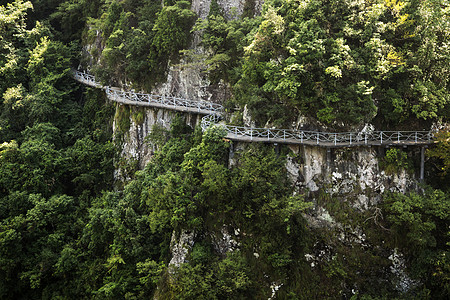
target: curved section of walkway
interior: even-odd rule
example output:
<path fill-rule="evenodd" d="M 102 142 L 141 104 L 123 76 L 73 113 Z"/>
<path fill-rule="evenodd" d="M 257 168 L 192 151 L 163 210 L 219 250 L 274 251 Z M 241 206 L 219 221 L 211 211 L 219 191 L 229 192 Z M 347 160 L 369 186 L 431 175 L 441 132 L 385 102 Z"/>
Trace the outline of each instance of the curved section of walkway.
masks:
<path fill-rule="evenodd" d="M 124 91 L 115 87 L 103 86 L 95 80 L 95 77 L 89 74 L 77 71 L 73 71 L 74 78 L 78 81 L 89 86 L 104 89 L 109 99 L 113 101 L 131 105 L 144 106 L 163 108 L 185 112 L 190 112 L 208 115 L 211 114 L 219 114 L 224 110 L 222 105 L 205 101 L 193 101 L 181 98 L 169 96 L 163 96 L 151 94 L 140 93 L 132 91 Z"/>
<path fill-rule="evenodd" d="M 78 71 L 73 72 L 75 80 L 92 87 L 104 89 L 109 99 L 116 102 L 132 105 L 154 107 L 201 114 L 206 115 L 202 118 L 201 126 L 204 131 L 211 126 L 221 126 L 227 133 L 226 138 L 236 141 L 312 145 L 326 147 L 376 146 L 385 145 L 424 145 L 433 143 L 433 136 L 432 132 L 426 131 L 386 131 L 352 132 L 337 133 L 310 131 L 299 131 L 287 129 L 279 129 L 257 128 L 236 126 L 219 123 L 223 109 L 222 105 L 205 101 L 194 101 L 176 97 L 139 93 L 132 91 L 124 91 L 114 87 L 104 86 L 97 82 L 94 76 Z"/>

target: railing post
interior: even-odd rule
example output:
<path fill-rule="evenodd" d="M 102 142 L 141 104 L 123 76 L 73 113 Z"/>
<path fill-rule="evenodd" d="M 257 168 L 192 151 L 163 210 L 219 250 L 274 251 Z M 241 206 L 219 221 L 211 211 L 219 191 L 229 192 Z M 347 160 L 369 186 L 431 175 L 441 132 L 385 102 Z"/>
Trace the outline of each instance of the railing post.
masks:
<path fill-rule="evenodd" d="M 350 133 L 350 145 L 352 145 L 352 133 Z"/>
<path fill-rule="evenodd" d="M 269 128 L 267 132 L 268 132 L 267 140 L 269 141 L 270 139 L 270 130 Z"/>
<path fill-rule="evenodd" d="M 235 134 L 237 137 L 237 127 L 233 128 L 235 129 Z"/>
<path fill-rule="evenodd" d="M 400 142 L 400 132 L 397 132 L 398 137 L 397 140 L 399 144 Z"/>
<path fill-rule="evenodd" d="M 382 145 L 383 142 L 383 133 L 381 130 L 380 135 L 380 141 Z"/>
<path fill-rule="evenodd" d="M 336 147 L 337 141 L 337 135 L 335 132 L 334 137 L 334 144 Z"/>
<path fill-rule="evenodd" d="M 303 143 L 303 131 L 301 131 L 301 143 Z"/>
<path fill-rule="evenodd" d="M 250 128 L 250 135 L 252 141 L 252 130 L 254 129 Z"/>
<path fill-rule="evenodd" d="M 365 143 L 367 146 L 367 133 L 365 133 Z"/>
<path fill-rule="evenodd" d="M 417 143 L 417 132 L 415 132 L 415 143 Z"/>
<path fill-rule="evenodd" d="M 319 133 L 317 133 L 317 146 L 319 143 Z"/>
<path fill-rule="evenodd" d="M 286 130 L 283 130 L 283 140 L 285 140 L 286 132 Z"/>

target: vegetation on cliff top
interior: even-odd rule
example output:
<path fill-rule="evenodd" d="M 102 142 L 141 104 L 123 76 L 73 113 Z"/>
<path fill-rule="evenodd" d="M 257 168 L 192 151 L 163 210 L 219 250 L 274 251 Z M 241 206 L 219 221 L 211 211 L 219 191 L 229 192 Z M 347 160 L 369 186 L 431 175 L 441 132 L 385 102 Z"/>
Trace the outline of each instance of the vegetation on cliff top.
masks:
<path fill-rule="evenodd" d="M 265 1 L 261 17 L 251 20 L 247 19 L 226 21 L 220 16 L 212 15 L 201 26 L 204 31 L 202 43 L 213 52 L 208 61 L 214 80 L 221 78 L 232 83 L 236 102 L 242 107 L 247 104 L 256 118 L 263 126 L 268 120 L 275 124 L 289 122 L 299 114 L 317 119 L 322 124 L 335 127 L 344 127 L 372 121 L 381 128 L 424 126 L 432 121 L 444 117 L 447 121 L 450 115 L 449 106 L 450 55 L 448 46 L 450 33 L 450 14 L 447 1 L 321 1 L 285 1 Z"/>

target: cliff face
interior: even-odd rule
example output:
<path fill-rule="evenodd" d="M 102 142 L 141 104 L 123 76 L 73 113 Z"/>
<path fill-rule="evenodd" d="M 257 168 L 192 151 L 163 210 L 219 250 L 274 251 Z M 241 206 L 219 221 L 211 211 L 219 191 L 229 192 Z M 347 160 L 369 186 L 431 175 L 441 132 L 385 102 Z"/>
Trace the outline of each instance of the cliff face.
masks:
<path fill-rule="evenodd" d="M 201 61 L 192 61 L 187 57 L 183 57 L 180 62 L 170 67 L 166 81 L 156 86 L 152 91 L 153 94 L 168 95 L 194 100 L 203 100 L 218 103 L 222 103 L 231 96 L 230 87 L 225 83 L 211 84 L 205 71 L 205 67 Z M 145 140 L 154 125 L 162 125 L 165 129 L 170 129 L 170 123 L 175 114 L 173 111 L 147 108 L 144 117 L 143 121 L 138 124 L 130 117 L 130 126 L 129 131 L 124 134 L 121 155 L 128 159 L 135 160 L 141 170 L 150 159 L 154 150 L 154 145 Z M 225 1 L 221 0 L 216 2 L 227 18 L 231 19 L 241 16 L 247 1 L 241 0 Z M 204 19 L 208 16 L 210 12 L 211 0 L 193 0 L 191 10 L 195 12 L 199 18 Z M 201 57 L 205 57 L 205 50 L 200 45 L 200 38 L 198 33 L 195 33 L 192 38 L 190 51 Z M 187 124 L 194 126 L 199 124 L 201 116 L 189 114 L 186 120 Z M 258 0 L 251 3 L 254 13 L 258 14 L 262 8 L 263 1 Z M 84 54 L 90 57 L 88 61 L 93 64 L 94 60 L 89 54 L 91 45 L 87 45 L 84 49 Z M 96 38 L 95 43 L 100 50 L 101 41 Z M 121 174 L 120 170 L 117 174 Z"/>
<path fill-rule="evenodd" d="M 226 83 L 220 82 L 217 84 L 212 85 L 207 76 L 204 65 L 201 60 L 192 61 L 189 56 L 183 58 L 175 66 L 171 66 L 167 77 L 167 81 L 157 86 L 153 92 L 159 94 L 171 95 L 194 100 L 204 100 L 221 103 L 226 99 L 230 97 L 231 92 L 229 87 Z M 263 2 L 262 0 L 218 0 L 216 3 L 226 19 L 233 19 L 239 17 L 243 14 L 245 5 L 257 16 L 261 11 Z M 212 0 L 192 0 L 191 10 L 194 11 L 199 18 L 204 19 L 209 15 Z M 206 52 L 200 45 L 200 41 L 199 32 L 193 33 L 190 50 L 194 55 L 200 57 L 206 57 Z"/>
<path fill-rule="evenodd" d="M 156 145 L 147 138 L 155 126 L 168 130 L 169 130 L 173 119 L 177 114 L 177 112 L 164 109 L 144 108 L 143 111 L 143 115 L 139 122 L 131 115 L 129 129 L 123 134 L 121 144 L 121 157 L 135 161 L 139 169 L 143 169 L 147 163 L 151 160 L 153 154 L 156 149 Z M 186 123 L 193 128 L 199 124 L 202 116 L 195 114 L 185 114 L 184 116 Z"/>
<path fill-rule="evenodd" d="M 364 253 L 375 253 L 386 261 L 370 271 L 374 273 L 374 285 L 383 285 L 390 286 L 402 293 L 407 292 L 419 285 L 418 281 L 411 278 L 406 271 L 406 258 L 398 249 L 384 244 L 383 236 L 388 230 L 377 223 L 383 219 L 380 208 L 385 192 L 396 192 L 405 193 L 419 190 L 418 180 L 415 174 L 404 170 L 396 172 L 387 172 L 381 163 L 386 148 L 370 148 L 330 149 L 307 146 L 289 146 L 289 152 L 285 166 L 291 183 L 296 186 L 295 193 L 303 194 L 307 202 L 311 202 L 313 206 L 302 214 L 315 239 L 304 259 L 309 263 L 311 270 L 319 270 L 325 266 L 331 264 L 336 257 L 347 256 L 349 260 L 354 256 Z M 239 239 L 247 234 L 232 225 L 233 219 L 228 222 L 217 226 L 221 229 L 214 232 L 199 232 L 182 230 L 181 232 L 172 234 L 171 245 L 171 258 L 169 271 L 173 274 L 174 270 L 190 260 L 189 255 L 197 240 L 204 240 L 206 235 L 217 255 L 224 256 L 240 249 Z M 241 154 L 249 147 L 249 143 L 233 143 L 229 155 L 229 167 L 240 164 Z M 417 157 L 419 149 L 411 148 L 409 154 Z M 369 231 L 362 227 L 366 223 L 374 223 Z M 256 259 L 260 258 L 260 252 L 256 249 L 253 254 Z M 354 283 L 354 293 L 358 292 L 358 283 Z M 355 220 L 359 218 L 366 219 L 363 223 Z M 349 298 L 353 294 L 345 294 L 343 298 Z M 275 145 L 265 145 L 264 147 L 280 147 Z M 270 286 L 278 286 L 276 282 L 272 282 Z M 380 237 L 373 238 L 379 231 Z M 361 273 L 366 267 L 361 265 Z M 276 290 L 272 294 L 276 297 Z"/>
<path fill-rule="evenodd" d="M 382 194 L 388 191 L 404 193 L 418 189 L 418 181 L 416 176 L 403 170 L 388 174 L 380 165 L 386 149 L 361 147 L 334 149 L 299 145 L 288 147 L 290 152 L 287 159 L 286 168 L 297 193 L 304 194 L 306 199 L 314 204 L 304 216 L 309 227 L 315 230 L 331 228 L 336 235 L 331 241 L 316 243 L 310 254 L 305 256 L 312 269 L 324 261 L 330 262 L 336 251 L 331 244 L 337 243 L 350 244 L 355 243 L 363 247 L 378 247 L 367 242 L 365 232 L 360 228 L 343 223 L 335 218 L 336 212 L 331 209 L 327 199 L 332 199 L 358 213 L 373 213 L 376 218 L 377 206 L 382 199 Z M 197 62 L 193 63 L 184 57 L 179 64 L 170 67 L 166 82 L 158 85 L 151 93 L 169 95 L 195 100 L 203 100 L 220 103 L 231 96 L 230 88 L 224 83 L 212 85 L 204 72 L 204 66 Z M 123 134 L 121 156 L 129 160 L 134 160 L 141 170 L 151 159 L 156 147 L 147 138 L 156 125 L 168 129 L 177 112 L 161 109 L 145 108 L 142 117 L 138 121 L 130 115 L 130 126 Z M 195 243 L 195 232 L 183 232 L 172 236 L 171 247 L 172 259 L 170 264 L 176 268 L 186 261 L 189 250 Z M 399 289 L 407 290 L 415 284 L 404 272 L 401 254 L 392 248 L 383 255 L 387 258 L 392 258 L 392 265 L 384 270 L 383 280 L 388 280 L 392 274 L 400 282 Z M 239 228 L 235 228 L 234 232 L 227 232 L 225 223 L 220 235 L 211 234 L 211 239 L 217 252 L 223 254 L 238 247 L 234 238 L 239 235 Z M 241 0 L 226 1 L 218 0 L 217 3 L 227 18 L 233 18 L 242 14 L 244 10 L 245 1 Z M 193 0 L 192 9 L 201 18 L 206 18 L 210 10 L 211 0 Z M 244 143 L 235 143 L 231 152 L 229 166 L 235 165 L 239 160 L 239 152 L 248 146 Z M 198 125 L 202 116 L 194 114 L 185 114 L 186 123 L 193 127 Z M 191 50 L 198 55 L 205 54 L 205 50 L 199 46 L 199 37 L 194 35 Z M 254 1 L 254 13 L 261 11 L 262 1 Z M 410 157 L 417 158 L 417 149 L 409 149 Z M 118 170 L 117 177 L 126 177 L 123 171 Z"/>
<path fill-rule="evenodd" d="M 312 193 L 317 192 L 320 188 L 324 188 L 329 195 L 343 196 L 360 200 L 363 198 L 367 199 L 361 205 L 355 204 L 355 208 L 363 210 L 379 202 L 381 194 L 387 191 L 404 193 L 417 188 L 417 181 L 414 175 L 410 174 L 403 170 L 398 173 L 387 174 L 380 166 L 380 159 L 384 154 L 385 148 L 366 147 L 344 148 L 325 148 L 306 146 L 294 146 L 290 148 L 294 156 L 288 159 L 287 169 L 291 175 L 292 179 L 296 179 L 297 185 L 301 188 L 306 188 Z"/>
<path fill-rule="evenodd" d="M 417 175 L 410 170 L 400 169 L 395 172 L 387 172 L 383 166 L 383 158 L 387 148 L 379 147 L 328 148 L 298 145 L 288 145 L 290 152 L 287 157 L 286 168 L 290 180 L 296 187 L 298 191 L 306 195 L 309 200 L 314 202 L 314 212 L 310 217 L 311 225 L 317 225 L 314 219 L 323 208 L 318 201 L 322 193 L 348 203 L 354 210 L 362 212 L 370 210 L 379 204 L 384 192 L 395 192 L 406 193 L 419 190 L 419 181 Z M 230 166 L 236 165 L 239 159 L 239 152 L 246 148 L 247 143 L 235 143 L 233 153 L 230 153 Z M 417 161 L 420 156 L 420 148 L 412 148 L 407 151 L 412 159 Z"/>

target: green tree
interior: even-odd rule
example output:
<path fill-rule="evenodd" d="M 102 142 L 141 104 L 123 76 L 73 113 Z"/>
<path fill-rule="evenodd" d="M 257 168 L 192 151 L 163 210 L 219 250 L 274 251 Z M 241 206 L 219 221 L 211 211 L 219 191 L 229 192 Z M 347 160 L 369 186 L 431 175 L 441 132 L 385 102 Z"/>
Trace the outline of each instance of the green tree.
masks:
<path fill-rule="evenodd" d="M 427 148 L 426 154 L 430 159 L 427 164 L 427 183 L 435 187 L 443 190 L 448 191 L 450 187 L 449 183 L 450 181 L 450 135 L 449 131 L 441 130 L 435 134 L 435 144 L 428 149 Z"/>
<path fill-rule="evenodd" d="M 450 170 L 450 131 L 441 131 L 435 134 L 435 139 L 437 143 L 435 147 L 427 150 L 427 156 L 439 159 L 443 162 L 442 163 L 440 170 L 445 176 Z"/>
<path fill-rule="evenodd" d="M 85 279 L 79 268 L 83 261 L 83 252 L 78 243 L 86 221 L 86 213 L 91 201 L 105 189 L 110 189 L 113 169 L 112 161 L 115 150 L 111 143 L 111 106 L 105 106 L 105 97 L 99 97 L 93 91 L 79 94 L 70 72 L 74 47 L 55 40 L 49 26 L 26 16 L 32 6 L 30 2 L 15 1 L 0 7 L 1 52 L 5 54 L 0 60 L 0 90 L 2 97 L 0 119 L 0 241 L 2 248 L 0 255 L 0 298 L 14 299 L 65 298 L 87 298 L 91 290 L 83 287 Z M 40 10 L 47 4 L 54 8 L 54 3 L 43 1 Z"/>
<path fill-rule="evenodd" d="M 195 21 L 195 14 L 190 9 L 190 3 L 186 1 L 178 1 L 172 6 L 165 6 L 158 14 L 153 28 L 154 36 L 152 42 L 152 46 L 148 58 L 152 70 L 158 74 L 157 80 L 161 81 L 165 78 L 167 67 L 169 60 L 176 60 L 179 56 L 179 51 L 183 49 L 187 48 L 190 36 L 189 33 Z"/>
<path fill-rule="evenodd" d="M 396 238 L 398 247 L 411 258 L 408 265 L 410 271 L 413 276 L 424 283 L 424 288 L 429 290 L 431 296 L 435 299 L 445 299 L 450 295 L 449 272 L 449 254 L 448 250 L 450 233 L 448 229 L 448 223 L 450 220 L 450 206 L 449 195 L 439 190 L 434 190 L 428 187 L 424 195 L 413 194 L 405 195 L 397 193 L 389 195 L 384 205 L 391 228 Z"/>
<path fill-rule="evenodd" d="M 238 19 L 227 21 L 223 16 L 211 14 L 206 20 L 199 20 L 194 29 L 199 32 L 203 31 L 201 44 L 213 53 L 204 61 L 207 66 L 207 71 L 210 79 L 215 83 L 222 79 L 232 83 L 238 80 L 241 70 L 240 66 L 242 57 L 244 53 L 244 47 L 248 42 L 247 34 L 254 29 L 259 22 L 259 18 L 253 19 L 246 18 L 242 20 Z"/>
<path fill-rule="evenodd" d="M 190 31 L 195 21 L 195 13 L 190 10 L 190 2 L 180 1 L 162 7 L 160 1 L 113 1 L 106 6 L 105 11 L 99 19 L 90 19 L 91 29 L 89 35 L 93 37 L 99 29 L 102 33 L 102 38 L 105 46 L 101 53 L 101 65 L 94 68 L 96 73 L 102 80 L 121 79 L 131 80 L 135 86 L 150 89 L 158 82 L 164 81 L 169 64 L 177 61 L 179 57 L 179 51 L 186 48 L 190 41 Z M 92 55 L 97 56 L 94 52 L 100 49 L 93 47 Z"/>
<path fill-rule="evenodd" d="M 7 88 L 14 86 L 23 80 L 25 76 L 25 70 L 22 69 L 27 59 L 27 48 L 21 48 L 22 45 L 32 46 L 33 40 L 33 33 L 26 30 L 26 17 L 27 11 L 33 7 L 31 3 L 32 2 L 16 1 L 13 3 L 9 3 L 5 6 L 0 6 L 0 35 L 2 38 L 0 41 L 0 76 L 1 80 L 0 87 L 0 94 L 3 94 Z"/>

